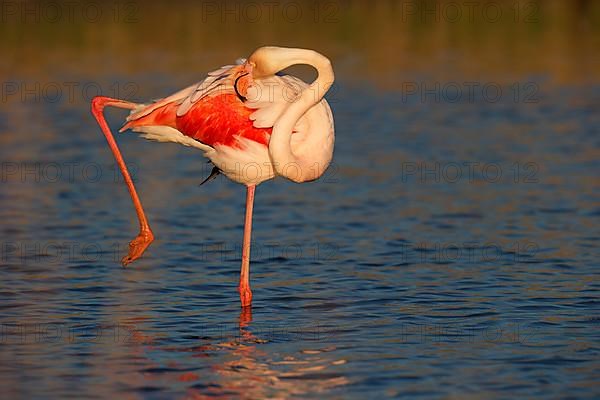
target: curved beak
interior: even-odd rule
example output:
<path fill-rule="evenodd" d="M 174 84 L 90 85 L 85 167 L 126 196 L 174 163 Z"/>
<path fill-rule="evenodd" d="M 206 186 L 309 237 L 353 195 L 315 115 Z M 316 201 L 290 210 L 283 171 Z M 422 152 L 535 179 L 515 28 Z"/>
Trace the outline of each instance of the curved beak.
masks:
<path fill-rule="evenodd" d="M 241 74 L 235 79 L 234 84 L 234 89 L 237 96 L 242 102 L 246 102 L 247 98 L 240 93 L 237 86 L 240 79 L 250 74 L 249 72 L 246 72 Z"/>

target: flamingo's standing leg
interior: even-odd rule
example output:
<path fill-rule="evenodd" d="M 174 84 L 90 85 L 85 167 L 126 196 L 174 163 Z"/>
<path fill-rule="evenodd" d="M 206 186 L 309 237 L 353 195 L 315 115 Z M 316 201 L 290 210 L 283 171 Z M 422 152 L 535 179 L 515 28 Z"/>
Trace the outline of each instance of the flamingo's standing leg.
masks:
<path fill-rule="evenodd" d="M 104 117 L 103 111 L 106 106 L 110 106 L 127 109 L 135 109 L 138 105 L 134 103 L 101 96 L 97 96 L 92 101 L 92 112 L 106 138 L 110 148 L 118 164 L 128 188 L 136 210 L 140 225 L 140 232 L 136 238 L 129 243 L 129 254 L 122 259 L 122 264 L 125 266 L 140 257 L 153 240 L 154 238 L 132 180 L 119 149 Z"/>
<path fill-rule="evenodd" d="M 247 188 L 245 221 L 242 254 L 242 261 L 239 286 L 238 288 L 242 307 L 250 306 L 252 301 L 252 294 L 249 281 L 250 248 L 251 240 L 252 220 L 254 196 L 256 185 L 249 185 Z"/>

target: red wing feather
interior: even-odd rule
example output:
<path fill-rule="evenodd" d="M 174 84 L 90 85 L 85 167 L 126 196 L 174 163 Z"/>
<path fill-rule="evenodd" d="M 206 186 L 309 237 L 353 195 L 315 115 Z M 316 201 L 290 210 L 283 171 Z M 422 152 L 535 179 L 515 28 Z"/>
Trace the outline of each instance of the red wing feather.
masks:
<path fill-rule="evenodd" d="M 253 111 L 244 106 L 244 105 L 235 94 L 222 94 L 222 95 L 207 97 L 198 102 L 185 114 L 177 119 L 177 129 L 184 134 L 213 147 L 219 144 L 234 147 L 238 147 L 237 137 L 242 137 L 263 144 L 267 147 L 272 128 L 255 128 L 249 117 Z"/>

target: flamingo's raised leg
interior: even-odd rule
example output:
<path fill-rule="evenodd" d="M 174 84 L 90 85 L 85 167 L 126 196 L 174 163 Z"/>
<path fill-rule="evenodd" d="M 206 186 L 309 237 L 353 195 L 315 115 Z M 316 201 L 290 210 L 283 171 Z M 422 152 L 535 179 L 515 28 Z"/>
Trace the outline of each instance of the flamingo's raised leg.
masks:
<path fill-rule="evenodd" d="M 134 109 L 139 105 L 134 103 L 122 100 L 99 96 L 92 99 L 92 112 L 107 140 L 109 146 L 118 164 L 126 183 L 136 210 L 140 225 L 140 234 L 129 243 L 129 252 L 122 260 L 123 267 L 141 256 L 154 239 L 154 236 L 150 228 L 139 198 L 128 170 L 114 138 L 103 115 L 103 111 L 106 106 L 111 106 L 126 109 Z"/>
<path fill-rule="evenodd" d="M 251 242 L 252 218 L 253 210 L 254 196 L 256 185 L 249 185 L 247 188 L 245 221 L 242 254 L 242 261 L 238 291 L 239 291 L 241 303 L 242 307 L 247 307 L 251 305 L 252 299 L 252 294 L 249 281 L 250 246 Z"/>

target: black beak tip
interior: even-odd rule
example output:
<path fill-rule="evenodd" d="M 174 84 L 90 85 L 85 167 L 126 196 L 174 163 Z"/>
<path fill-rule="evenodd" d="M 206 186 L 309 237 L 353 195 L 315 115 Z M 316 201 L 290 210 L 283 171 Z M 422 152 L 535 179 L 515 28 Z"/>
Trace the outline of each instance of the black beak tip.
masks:
<path fill-rule="evenodd" d="M 239 79 L 249 74 L 250 73 L 246 73 L 239 76 L 235 79 L 234 85 L 234 89 L 237 96 L 240 100 L 240 101 L 244 102 L 248 101 L 246 97 L 241 95 L 237 88 L 237 86 Z"/>

